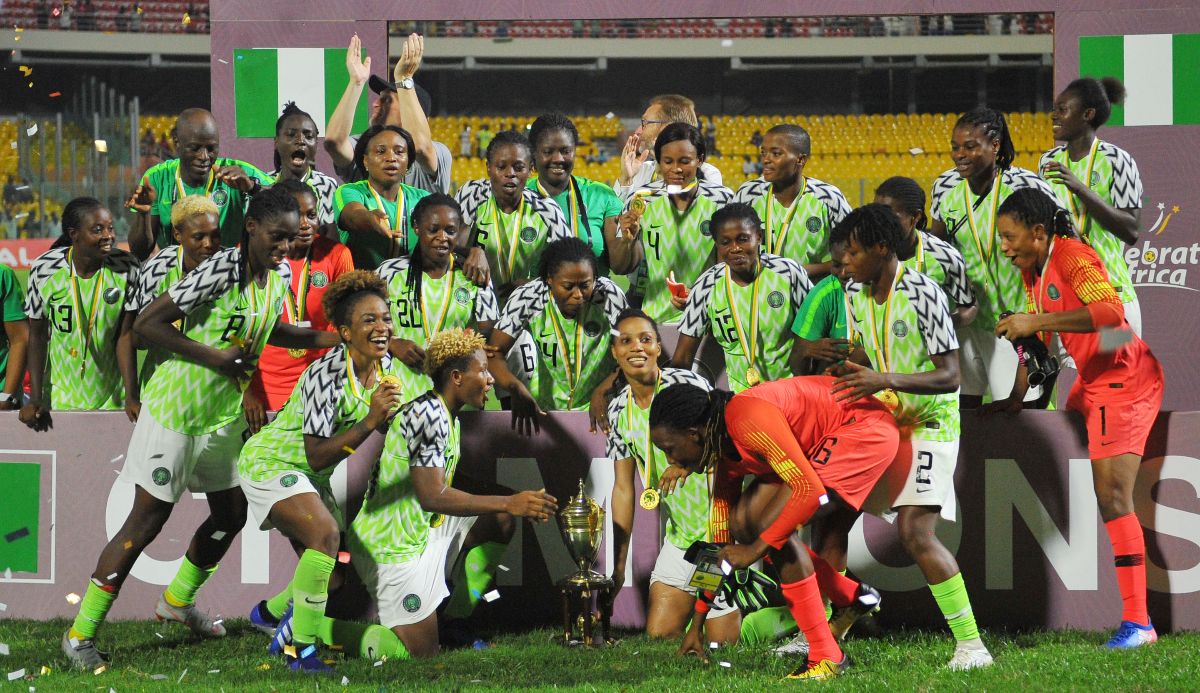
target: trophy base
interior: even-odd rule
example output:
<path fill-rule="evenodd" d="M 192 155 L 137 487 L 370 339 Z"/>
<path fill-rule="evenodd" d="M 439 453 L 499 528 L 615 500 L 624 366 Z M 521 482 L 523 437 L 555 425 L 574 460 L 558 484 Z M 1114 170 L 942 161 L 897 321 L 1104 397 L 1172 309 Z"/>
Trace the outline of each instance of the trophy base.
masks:
<path fill-rule="evenodd" d="M 611 579 L 594 571 L 589 570 L 577 572 L 559 581 L 558 585 L 562 598 L 563 622 L 563 641 L 565 645 L 591 647 L 596 645 L 595 635 L 596 617 L 599 611 L 600 644 L 614 644 L 610 634 L 611 609 L 609 605 L 613 583 Z"/>

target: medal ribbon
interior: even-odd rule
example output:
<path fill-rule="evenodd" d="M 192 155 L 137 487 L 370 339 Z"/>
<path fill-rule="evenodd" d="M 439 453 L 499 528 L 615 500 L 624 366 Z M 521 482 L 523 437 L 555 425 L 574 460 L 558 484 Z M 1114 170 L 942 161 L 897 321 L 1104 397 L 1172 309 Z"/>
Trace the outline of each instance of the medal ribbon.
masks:
<path fill-rule="evenodd" d="M 1043 307 L 1043 301 L 1045 286 L 1045 280 L 1050 268 L 1050 261 L 1053 253 L 1055 237 L 1051 235 L 1046 263 L 1043 267 L 1036 286 L 1037 314 L 1044 314 Z M 1038 332 L 1038 336 L 1049 348 L 1050 337 L 1049 333 Z"/>
<path fill-rule="evenodd" d="M 445 322 L 451 302 L 455 284 L 454 265 L 454 259 L 451 255 L 449 268 L 447 270 L 448 277 L 442 277 L 448 280 L 435 325 L 431 330 L 428 318 L 429 312 L 426 306 L 424 292 L 425 284 L 423 281 L 421 295 L 418 299 L 422 317 L 422 326 L 427 342 L 437 333 L 441 330 Z"/>
<path fill-rule="evenodd" d="M 758 287 L 762 272 L 761 265 L 757 269 L 756 275 L 752 284 L 751 315 L 748 341 L 742 327 L 732 287 L 733 281 L 730 268 L 726 264 L 725 273 L 725 284 L 726 294 L 739 342 L 746 356 L 749 368 L 755 368 L 756 352 L 758 337 L 758 321 L 759 315 L 757 310 L 759 293 Z"/>
<path fill-rule="evenodd" d="M 511 281 L 513 277 L 517 255 L 517 250 L 521 228 L 521 224 L 524 214 L 525 200 L 523 190 L 518 205 L 514 213 L 515 218 L 511 234 L 508 238 L 508 253 L 506 258 L 504 254 L 504 237 L 509 231 L 502 223 L 502 217 L 498 203 L 493 194 L 492 201 L 492 210 L 493 222 L 497 232 L 495 241 L 497 256 L 507 271 L 507 276 L 503 283 Z"/>
<path fill-rule="evenodd" d="M 177 196 L 175 201 L 180 200 L 187 195 L 184 184 L 182 180 L 179 167 L 176 167 L 175 181 L 176 183 Z M 215 171 L 210 167 L 207 181 L 205 185 L 204 195 L 210 198 L 216 182 Z"/>
<path fill-rule="evenodd" d="M 285 305 L 289 312 L 288 323 L 295 325 L 303 321 L 307 295 L 309 291 L 309 276 L 311 268 L 311 246 L 304 261 L 295 292 L 289 286 L 287 293 Z"/>
<path fill-rule="evenodd" d="M 1080 235 L 1087 242 L 1089 234 L 1087 226 L 1090 222 L 1088 210 L 1068 188 L 1066 196 L 1071 212 L 1072 218 Z M 1083 181 L 1084 186 L 1090 188 L 1092 175 L 1099 144 L 1099 138 L 1094 138 L 1086 161 L 1086 170 Z M 1069 157 L 1064 147 L 1064 157 L 1068 171 L 1070 168 Z"/>
<path fill-rule="evenodd" d="M 800 200 L 804 196 L 807 182 L 806 178 L 801 176 L 797 194 L 791 205 L 786 208 L 786 212 L 778 237 L 777 241 L 773 242 L 775 232 L 772 220 L 774 203 L 773 184 L 769 186 L 767 193 L 767 202 L 766 227 L 768 252 L 773 254 L 780 255 L 785 239 L 795 215 L 800 206 Z"/>
<path fill-rule="evenodd" d="M 999 189 L 1001 182 L 1001 172 L 998 172 L 991 191 L 992 201 L 989 212 L 987 230 L 989 243 L 987 253 L 984 253 L 979 227 L 974 217 L 974 206 L 971 201 L 970 185 L 964 184 L 963 188 L 963 198 L 966 205 L 966 216 L 972 235 L 973 242 L 983 261 L 989 277 L 994 284 L 998 285 L 993 266 L 996 244 L 995 221 L 1000 198 Z"/>
<path fill-rule="evenodd" d="M 84 346 L 81 355 L 80 374 L 82 375 L 88 362 L 91 349 L 92 335 L 98 312 L 98 306 L 103 286 L 103 265 L 98 269 L 95 276 L 95 281 L 90 302 L 92 308 L 86 315 L 83 311 L 83 302 L 81 293 L 78 283 L 78 276 L 73 261 L 73 247 L 68 249 L 67 258 L 69 269 L 72 302 L 74 313 L 79 317 L 78 323 L 83 334 Z"/>
<path fill-rule="evenodd" d="M 402 183 L 398 188 L 395 217 L 391 222 L 391 238 L 389 248 L 389 257 L 398 257 L 397 244 L 402 242 L 401 250 L 407 253 L 407 235 L 403 228 L 403 221 L 405 217 L 405 197 Z M 368 181 L 367 188 L 373 195 L 379 210 L 386 212 L 382 198 Z M 398 233 L 402 241 L 397 238 Z"/>
<path fill-rule="evenodd" d="M 268 309 L 272 302 L 271 282 L 269 276 L 266 285 L 263 289 L 263 299 L 261 309 L 259 309 L 258 294 L 259 290 L 256 282 L 252 279 L 248 286 L 249 290 L 250 316 L 248 338 L 245 343 L 247 349 L 259 351 L 258 339 L 265 333 L 269 322 L 269 314 Z"/>
<path fill-rule="evenodd" d="M 353 365 L 353 360 L 348 352 L 348 348 L 343 347 L 347 366 L 346 375 L 351 394 L 357 399 L 365 403 L 369 406 L 369 398 L 364 396 L 366 388 L 359 383 Z M 382 367 L 382 360 L 376 363 L 377 370 L 376 387 L 381 382 L 384 374 Z"/>
<path fill-rule="evenodd" d="M 919 229 L 915 231 L 917 241 L 916 246 L 916 270 L 920 273 L 924 273 L 925 261 L 925 250 L 922 235 L 922 233 Z"/>
<path fill-rule="evenodd" d="M 548 314 L 563 356 L 563 361 L 566 368 L 567 382 L 569 389 L 569 400 L 573 400 L 575 390 L 580 381 L 583 361 L 582 353 L 583 322 L 586 315 L 586 304 L 576 320 L 575 336 L 574 365 L 568 350 L 568 344 L 566 336 L 557 317 L 559 310 L 551 296 Z"/>
<path fill-rule="evenodd" d="M 642 474 L 643 490 L 651 489 L 650 480 L 650 474 L 653 470 L 653 452 L 655 448 L 651 439 L 648 421 L 646 426 L 644 456 L 643 463 L 639 465 Z M 632 437 L 636 430 L 633 418 L 633 411 L 637 406 L 633 393 L 632 387 L 630 387 L 629 398 L 626 408 L 626 427 Z M 661 369 L 656 378 L 654 389 L 654 395 L 656 396 L 661 385 Z M 634 459 L 636 465 L 639 456 L 635 454 Z"/>
<path fill-rule="evenodd" d="M 904 271 L 904 265 L 898 263 L 896 273 L 889 288 L 889 292 L 885 301 L 884 318 L 882 327 L 877 325 L 876 316 L 876 303 L 872 295 L 866 292 L 865 287 L 863 291 L 870 315 L 871 336 L 874 342 L 874 347 L 880 358 L 881 364 L 876 364 L 877 370 L 884 372 L 893 372 L 890 358 L 892 350 L 890 329 L 892 309 L 895 303 L 894 298 L 899 279 Z M 884 367 L 879 369 L 879 365 Z"/>

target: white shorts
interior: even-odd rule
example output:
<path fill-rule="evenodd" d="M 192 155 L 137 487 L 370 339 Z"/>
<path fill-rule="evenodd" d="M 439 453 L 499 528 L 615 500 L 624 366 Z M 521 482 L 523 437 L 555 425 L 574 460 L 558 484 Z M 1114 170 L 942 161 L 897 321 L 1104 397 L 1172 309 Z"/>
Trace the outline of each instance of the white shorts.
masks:
<path fill-rule="evenodd" d="M 989 330 L 969 326 L 958 329 L 957 334 L 960 344 L 959 354 L 960 372 L 960 394 L 966 396 L 982 396 L 990 392 L 993 400 L 1005 399 L 1011 393 L 1015 382 L 1018 363 L 1016 352 L 1009 340 L 997 337 Z M 1035 401 L 1040 395 L 1040 388 L 1030 386 L 1024 401 Z"/>
<path fill-rule="evenodd" d="M 283 471 L 263 481 L 257 482 L 243 477 L 240 481 L 241 487 L 247 499 L 249 508 L 261 530 L 267 531 L 275 527 L 269 520 L 269 515 L 275 504 L 288 498 L 306 493 L 317 494 L 338 525 L 339 530 L 343 530 L 342 513 L 335 499 L 331 494 L 316 487 L 306 474 L 296 471 Z"/>
<path fill-rule="evenodd" d="M 401 563 L 377 563 L 369 556 L 356 553 L 352 556 L 353 564 L 368 590 L 375 597 L 380 624 L 388 628 L 419 623 L 431 615 L 449 594 L 446 582 L 446 574 L 456 559 L 468 532 L 477 520 L 476 516 L 465 517 L 447 516 L 441 526 L 430 529 L 425 551 L 413 560 Z"/>
<path fill-rule="evenodd" d="M 956 521 L 956 498 L 954 484 L 954 477 L 959 447 L 959 441 L 934 441 L 912 438 L 911 442 L 912 458 L 906 481 L 892 503 L 894 508 L 905 506 L 940 506 L 940 516 L 949 521 Z"/>
<path fill-rule="evenodd" d="M 693 595 L 698 591 L 688 584 L 696 566 L 684 559 L 685 551 L 665 540 L 650 577 L 650 585 L 659 582 Z M 726 603 L 723 597 L 718 595 L 712 606 L 707 618 L 714 619 L 737 611 L 736 606 Z"/>
<path fill-rule="evenodd" d="M 224 427 L 206 434 L 193 436 L 170 430 L 156 421 L 147 409 L 143 406 L 130 439 L 125 463 L 119 478 L 141 487 L 156 498 L 171 503 L 177 503 L 185 491 L 208 492 L 228 490 L 240 485 L 236 467 L 246 425 L 244 418 L 240 417 Z"/>

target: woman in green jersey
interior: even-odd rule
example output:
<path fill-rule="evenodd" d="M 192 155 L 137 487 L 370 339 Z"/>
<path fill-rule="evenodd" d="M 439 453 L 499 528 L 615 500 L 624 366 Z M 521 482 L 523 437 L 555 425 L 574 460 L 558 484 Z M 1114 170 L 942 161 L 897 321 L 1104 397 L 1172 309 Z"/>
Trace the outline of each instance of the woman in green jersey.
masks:
<path fill-rule="evenodd" d="M 658 362 L 663 350 L 656 323 L 638 309 L 624 310 L 616 321 L 612 352 L 619 369 L 616 393 L 608 407 L 607 454 L 616 464 L 612 503 L 614 532 L 613 595 L 617 594 L 624 583 L 630 541 L 634 523 L 635 473 L 644 489 L 637 502 L 647 510 L 659 509 L 666 519 L 666 535 L 651 575 L 645 632 L 652 637 L 680 638 L 693 611 L 697 589 L 689 584 L 695 566 L 683 557 L 694 541 L 706 541 L 710 501 L 707 479 L 700 477 L 678 484 L 677 474 L 649 438 L 648 412 L 655 396 L 663 388 L 682 381 L 709 391 L 709 382 L 689 370 L 659 367 Z M 738 609 L 718 599 L 708 619 L 706 634 L 711 641 L 724 644 L 738 640 L 740 620 Z"/>
<path fill-rule="evenodd" d="M 625 296 L 613 282 L 597 275 L 597 259 L 581 239 L 569 238 L 548 244 L 540 263 L 539 279 L 523 285 L 509 298 L 489 339 L 490 365 L 498 386 L 512 393 L 513 426 L 527 435 L 540 428 L 540 419 L 546 411 L 587 409 L 594 390 L 612 373 L 614 364 L 608 346 L 611 339 L 611 327 L 618 314 L 627 307 Z M 517 339 L 527 330 L 531 338 L 521 356 L 525 372 L 532 374 L 528 386 L 513 375 L 505 360 Z"/>
<path fill-rule="evenodd" d="M 374 269 L 386 259 L 408 255 L 415 244 L 410 218 L 412 207 L 429 192 L 408 186 L 402 182 L 411 164 L 414 145 L 411 135 L 400 127 L 391 125 L 376 125 L 366 129 L 354 147 L 354 165 L 365 174 L 365 179 L 339 186 L 335 195 L 336 216 L 341 241 L 351 249 L 356 269 Z"/>
<path fill-rule="evenodd" d="M 622 239 L 632 244 L 634 259 L 642 265 L 636 291 L 641 297 L 643 310 L 661 324 L 679 323 L 687 292 L 703 272 L 714 264 L 715 255 L 710 222 L 713 212 L 733 200 L 730 189 L 702 181 L 696 176 L 707 156 L 705 140 L 698 129 L 685 123 L 672 123 L 664 128 L 653 146 L 662 178 L 637 191 L 631 197 L 621 218 Z M 670 288 L 669 283 L 681 284 L 682 288 Z"/>
<path fill-rule="evenodd" d="M 617 218 L 621 210 L 621 201 L 608 185 L 573 174 L 579 135 L 572 121 L 561 113 L 548 113 L 540 116 L 531 124 L 529 132 L 537 175 L 525 184 L 543 196 L 556 202 L 566 218 L 572 236 L 584 240 L 598 259 L 600 271 L 596 276 L 608 276 L 609 270 L 616 274 L 632 272 L 636 266 L 630 242 L 619 243 Z"/>
<path fill-rule="evenodd" d="M 1126 92 L 1124 86 L 1117 78 L 1107 77 L 1102 79 L 1084 78 L 1074 80 L 1056 97 L 1051 115 L 1054 138 L 1065 143 L 1043 154 L 1039 168 L 1043 179 L 1049 182 L 1060 200 L 1070 212 L 1081 239 L 1097 251 L 1123 304 L 1126 319 L 1133 331 L 1140 336 L 1142 332 L 1140 307 L 1131 278 L 1124 251 L 1138 239 L 1143 187 L 1136 161 L 1125 150 L 1097 137 L 1095 132 L 1108 121 L 1114 104 L 1123 104 Z"/>
<path fill-rule="evenodd" d="M 711 334 L 724 351 L 726 372 L 732 391 L 738 392 L 763 382 L 793 376 L 790 364 L 798 358 L 800 344 L 791 329 L 794 318 L 812 286 L 805 270 L 798 262 L 763 251 L 761 219 L 750 204 L 734 203 L 718 210 L 711 219 L 718 263 L 699 277 L 689 295 L 680 327 L 680 334 L 672 360 L 673 367 L 690 369 L 705 334 Z"/>
<path fill-rule="evenodd" d="M 463 268 L 467 275 L 478 284 L 493 286 L 502 301 L 516 287 L 536 277 L 538 262 L 546 244 L 551 241 L 572 236 L 566 218 L 554 200 L 526 187 L 533 168 L 532 149 L 528 139 L 519 132 L 508 130 L 497 134 L 488 145 L 486 153 L 488 179 L 470 180 L 457 192 L 455 198 L 461 206 L 464 224 L 475 231 L 471 253 Z"/>
<path fill-rule="evenodd" d="M 474 285 L 457 265 L 454 253 L 458 238 L 466 232 L 458 203 L 447 195 L 436 193 L 420 199 L 413 211 L 412 217 L 417 237 L 417 244 L 411 257 L 387 260 L 378 269 L 379 276 L 386 283 L 393 326 L 391 352 L 401 363 L 397 369 L 402 381 L 402 401 L 406 402 L 429 390 L 432 383 L 424 371 L 425 348 L 431 338 L 440 331 L 456 327 L 472 327 L 486 338 L 498 316 L 499 306 L 491 289 Z"/>
<path fill-rule="evenodd" d="M 128 518 L 102 551 L 74 623 L 63 639 L 62 649 L 75 666 L 92 670 L 107 658 L 95 646 L 93 638 L 138 557 L 155 538 L 186 491 L 206 493 L 210 514 L 194 534 L 179 570 L 154 608 L 157 619 L 182 623 L 201 637 L 224 637 L 225 627 L 195 607 L 195 594 L 209 578 L 245 522 L 246 500 L 239 486 L 235 463 L 247 428 L 240 401 L 255 360 L 266 342 L 287 348 L 326 348 L 340 341 L 335 333 L 300 329 L 281 321 L 286 284 L 276 271 L 299 227 L 298 204 L 288 192 L 268 188 L 251 198 L 240 246 L 219 251 L 144 308 L 133 326 L 140 339 L 174 353 L 157 368 L 142 392 L 143 403 L 120 477 L 137 488 Z"/>
<path fill-rule="evenodd" d="M 308 366 L 278 417 L 246 442 L 239 457 L 238 471 L 249 506 L 261 529 L 277 528 L 302 553 L 290 584 L 280 595 L 260 603 L 251 613 L 251 621 L 256 627 L 286 623 L 273 641 L 273 652 L 290 643 L 296 653 L 288 658 L 292 670 L 328 670 L 317 654 L 317 639 L 331 646 L 337 638 L 333 621 L 323 616 L 340 542 L 341 516 L 329 482 L 336 467 L 375 430 L 384 430 L 393 412 L 401 404 L 397 362 L 387 353 L 392 327 L 385 283 L 371 271 L 356 270 L 339 277 L 323 296 L 323 306 L 342 343 Z M 370 645 L 376 648 L 375 656 L 407 656 L 394 637 L 382 638 L 393 646 L 381 651 L 378 633 Z"/>
<path fill-rule="evenodd" d="M 131 254 L 117 248 L 112 215 L 97 199 L 77 197 L 65 207 L 62 219 L 63 233 L 51 249 L 35 260 L 30 272 L 25 311 L 30 320 L 28 356 L 30 380 L 30 400 L 20 411 L 19 419 L 34 430 L 45 431 L 52 426 L 51 409 L 106 410 L 124 408 L 131 422 L 137 419 L 140 408 L 133 334 L 123 316 L 136 289 L 139 263 Z"/>

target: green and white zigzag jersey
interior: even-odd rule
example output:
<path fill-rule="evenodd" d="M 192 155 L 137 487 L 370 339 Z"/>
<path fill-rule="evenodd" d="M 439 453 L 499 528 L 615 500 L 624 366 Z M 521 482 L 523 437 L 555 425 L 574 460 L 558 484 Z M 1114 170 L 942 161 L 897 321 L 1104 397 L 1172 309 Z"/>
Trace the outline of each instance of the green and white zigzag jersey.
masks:
<path fill-rule="evenodd" d="M 352 551 L 365 553 L 378 563 L 402 563 L 416 558 L 425 550 L 431 521 L 438 522 L 438 516 L 422 509 L 412 483 L 411 467 L 443 468 L 445 486 L 450 486 L 460 459 L 460 424 L 457 417 L 452 417 L 438 394 L 430 390 L 402 407 L 389 428 L 381 455 L 374 468 L 361 509 L 352 523 L 348 538 Z"/>
<path fill-rule="evenodd" d="M 614 461 L 629 458 L 634 459 L 636 472 L 642 480 L 645 487 L 654 488 L 668 466 L 665 455 L 649 441 L 649 407 L 643 409 L 634 402 L 630 388 L 627 384 L 610 402 L 607 411 L 610 428 L 606 445 L 606 455 Z M 676 488 L 672 494 L 663 497 L 660 507 L 666 519 L 666 540 L 678 548 L 686 550 L 692 542 L 706 539 L 711 502 L 709 488 L 703 475 L 692 475 Z M 656 394 L 664 388 L 677 383 L 692 384 L 709 392 L 711 385 L 703 377 L 691 371 L 672 368 L 661 369 L 659 381 L 655 389 Z M 650 461 L 648 474 L 646 462 Z"/>
<path fill-rule="evenodd" d="M 637 291 L 643 298 L 642 309 L 659 324 L 675 324 L 683 315 L 672 306 L 666 281 L 669 273 L 673 272 L 675 281 L 691 287 L 712 261 L 714 248 L 710 220 L 715 211 L 732 201 L 733 195 L 728 188 L 697 181 L 698 192 L 689 208 L 683 212 L 678 211 L 666 190 L 665 182 L 659 180 L 647 185 L 629 198 L 624 207 L 625 212 L 634 198 L 641 197 L 646 201 L 646 209 L 640 221 L 644 259 L 639 272 Z"/>
<path fill-rule="evenodd" d="M 222 350 L 240 341 L 248 358 L 257 359 L 283 311 L 283 300 L 288 287 L 286 281 L 275 271 L 268 271 L 265 288 L 251 281 L 240 287 L 242 256 L 240 248 L 227 248 L 202 263 L 167 291 L 176 305 L 185 315 L 181 331 L 190 339 Z M 242 416 L 241 403 L 242 391 L 238 383 L 210 368 L 173 354 L 159 365 L 143 390 L 143 404 L 159 424 L 171 430 L 188 435 L 200 435 L 214 431 Z"/>
<path fill-rule="evenodd" d="M 831 259 L 828 242 L 830 232 L 852 209 L 844 195 L 837 187 L 814 178 L 804 178 L 804 188 L 789 207 L 785 207 L 773 196 L 771 184 L 760 178 L 745 182 L 737 190 L 733 201 L 751 204 L 764 224 L 764 248 L 767 252 L 794 260 L 802 265 L 827 262 Z"/>
<path fill-rule="evenodd" d="M 917 230 L 917 246 L 912 257 L 902 262 L 906 267 L 916 271 L 934 280 L 945 292 L 952 308 L 959 305 L 969 305 L 974 303 L 975 298 L 967 278 L 965 262 L 961 253 L 952 245 L 926 231 Z"/>
<path fill-rule="evenodd" d="M 182 250 L 177 244 L 162 249 L 143 264 L 136 290 L 131 299 L 131 311 L 139 314 L 159 295 L 175 284 L 184 276 Z M 171 352 L 159 346 L 151 344 L 147 347 L 139 375 L 139 383 L 144 387 L 160 364 L 170 357 Z"/>
<path fill-rule="evenodd" d="M 506 287 L 515 281 L 536 278 L 541 255 L 546 245 L 552 241 L 573 237 L 567 220 L 560 207 L 551 198 L 544 198 L 534 189 L 522 188 L 523 201 L 518 209 L 508 214 L 504 213 L 496 202 L 489 179 L 479 179 L 466 182 L 455 196 L 461 207 L 464 226 L 478 229 L 477 242 L 482 245 L 493 275 L 493 283 L 496 288 Z"/>
<path fill-rule="evenodd" d="M 129 304 L 138 282 L 139 262 L 131 253 L 115 248 L 105 257 L 99 270 L 87 279 L 76 277 L 69 246 L 49 250 L 35 260 L 30 272 L 24 310 L 30 320 L 46 320 L 49 324 L 49 341 L 46 357 L 46 371 L 43 383 L 43 400 L 53 409 L 103 410 L 122 409 L 124 400 L 124 388 L 116 357 L 116 345 L 123 311 L 130 310 Z M 78 291 L 72 290 L 72 277 Z M 85 335 L 90 324 L 90 339 Z"/>
<path fill-rule="evenodd" d="M 726 372 L 732 391 L 736 393 L 751 387 L 745 377 L 752 364 L 766 381 L 790 377 L 789 360 L 794 339 L 791 327 L 800 306 L 812 285 L 805 270 L 797 261 L 766 253 L 761 253 L 759 274 L 755 281 L 743 287 L 732 281 L 726 263 L 719 263 L 702 274 L 690 291 L 679 330 L 683 334 L 700 339 L 707 331 L 711 333 L 725 353 Z M 752 310 L 757 292 L 757 339 L 752 333 Z M 754 344 L 753 364 L 746 354 L 742 339 Z M 731 308 L 730 297 L 737 314 Z"/>
<path fill-rule="evenodd" d="M 934 184 L 931 214 L 943 221 L 948 236 L 963 255 L 969 282 L 979 306 L 979 312 L 972 326 L 990 331 L 998 322 L 1000 314 L 1007 311 L 1020 312 L 1024 310 L 1024 286 L 1019 272 L 1003 253 L 993 211 L 1014 191 L 1025 188 L 1034 188 L 1055 199 L 1049 186 L 1032 172 L 1011 166 L 1003 172 L 998 184 L 994 183 L 991 190 L 981 198 L 972 193 L 967 182 L 954 171 L 944 172 Z"/>
<path fill-rule="evenodd" d="M 302 180 L 313 192 L 317 202 L 317 214 L 318 224 L 322 226 L 336 224 L 334 197 L 339 184 L 336 179 L 311 167 Z M 280 174 L 278 169 L 268 174 L 272 181 L 278 182 Z"/>
<path fill-rule="evenodd" d="M 434 322 L 445 312 L 440 329 L 476 327 L 481 323 L 493 322 L 499 318 L 498 304 L 491 288 L 478 288 L 457 268 L 438 279 L 431 279 L 428 274 L 422 276 L 421 291 L 428 319 Z M 412 341 L 424 349 L 427 345 L 426 329 L 437 330 L 436 324 L 427 325 L 423 316 L 420 300 L 415 297 L 408 281 L 411 264 L 409 257 L 386 260 L 377 270 L 377 274 L 387 283 L 390 309 L 393 325 L 393 336 Z M 431 389 L 433 385 L 431 378 L 418 370 L 398 361 L 397 372 L 402 381 L 402 398 L 406 402 Z"/>
<path fill-rule="evenodd" d="M 921 373 L 936 370 L 930 355 L 950 354 L 959 348 L 944 291 L 933 280 L 920 273 L 903 268 L 886 303 L 879 306 L 862 285 L 851 281 L 847 287 L 850 312 L 849 320 L 852 343 L 862 347 L 876 370 L 904 374 Z M 958 394 L 956 390 L 950 393 L 925 395 L 897 392 L 901 406 L 895 413 L 900 426 L 912 426 L 914 438 L 937 441 L 953 441 L 959 439 L 960 429 Z"/>
<path fill-rule="evenodd" d="M 1088 187 L 1108 204 L 1117 209 L 1141 209 L 1143 188 L 1139 170 L 1133 158 L 1124 150 L 1108 142 L 1099 141 Z M 1130 303 L 1137 299 L 1125 255 L 1126 243 L 1101 225 L 1089 214 L 1082 229 L 1077 228 L 1080 237 L 1096 251 L 1108 272 L 1110 281 L 1124 303 Z M 1080 181 L 1087 177 L 1088 157 L 1075 161 L 1070 161 L 1065 145 L 1060 145 L 1044 153 L 1038 168 L 1043 171 L 1048 161 L 1056 161 L 1069 168 Z M 1061 203 L 1071 210 L 1077 227 L 1086 210 L 1080 201 L 1062 183 L 1052 183 L 1051 186 Z"/>
<path fill-rule="evenodd" d="M 329 480 L 337 466 L 333 465 L 315 472 L 307 461 L 304 441 L 306 435 L 332 439 L 366 418 L 370 410 L 370 400 L 383 375 L 398 374 L 399 360 L 386 355 L 380 364 L 373 387 L 364 389 L 352 380 L 352 368 L 345 344 L 332 349 L 307 367 L 288 400 L 275 419 L 246 441 L 238 459 L 238 472 L 241 477 L 257 483 L 265 482 L 284 472 L 295 472 L 306 475 L 317 488 L 330 495 Z"/>
<path fill-rule="evenodd" d="M 549 287 L 541 278 L 524 284 L 512 293 L 494 328 L 515 339 L 524 331 L 529 331 L 533 340 L 532 349 L 521 352 L 526 372 L 533 373 L 527 387 L 543 411 L 585 410 L 589 405 L 592 392 L 616 367 L 610 350 L 613 327 L 617 317 L 628 305 L 625 295 L 611 280 L 602 277 L 597 279 L 590 302 L 584 306 L 575 321 L 563 316 L 551 296 Z M 572 387 L 577 371 L 579 384 Z M 581 353 L 583 361 L 580 365 L 578 360 Z"/>

